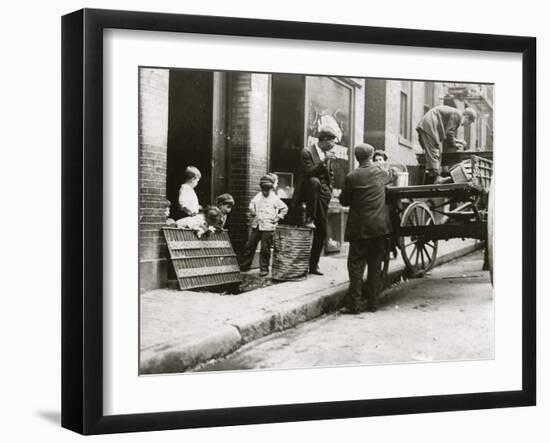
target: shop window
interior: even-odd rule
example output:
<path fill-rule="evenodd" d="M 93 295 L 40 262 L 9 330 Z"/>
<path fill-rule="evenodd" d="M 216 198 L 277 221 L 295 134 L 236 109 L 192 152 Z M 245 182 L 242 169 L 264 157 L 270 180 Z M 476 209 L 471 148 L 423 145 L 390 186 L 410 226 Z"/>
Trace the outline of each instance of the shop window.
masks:
<path fill-rule="evenodd" d="M 333 161 L 332 165 L 335 175 L 334 188 L 338 190 L 343 188 L 345 177 L 350 170 L 350 164 L 351 116 L 352 88 L 338 81 L 328 77 L 307 77 L 306 98 L 306 142 L 309 147 L 317 142 L 317 134 L 322 126 L 331 126 L 337 134 L 337 143 L 334 149 L 337 158 Z"/>
<path fill-rule="evenodd" d="M 280 173 L 288 183 L 296 183 L 300 169 L 300 153 L 304 146 L 311 146 L 317 142 L 317 135 L 320 128 L 326 125 L 331 126 L 339 136 L 334 150 L 338 159 L 333 160 L 332 166 L 335 173 L 334 189 L 341 189 L 344 183 L 345 176 L 350 170 L 350 162 L 351 118 L 352 88 L 330 77 L 308 77 L 286 74 L 272 74 L 271 97 L 271 149 L 269 170 Z"/>

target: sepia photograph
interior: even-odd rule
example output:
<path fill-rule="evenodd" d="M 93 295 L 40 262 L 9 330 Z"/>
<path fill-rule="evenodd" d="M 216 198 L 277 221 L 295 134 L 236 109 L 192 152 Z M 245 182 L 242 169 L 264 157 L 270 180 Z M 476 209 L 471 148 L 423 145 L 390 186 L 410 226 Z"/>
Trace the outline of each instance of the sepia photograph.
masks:
<path fill-rule="evenodd" d="M 493 154 L 494 84 L 439 80 L 346 77 L 326 75 L 201 70 L 182 67 L 139 66 L 139 374 L 144 375 L 229 371 L 299 369 L 326 367 L 488 360 L 495 357 L 495 322 L 493 288 Z"/>

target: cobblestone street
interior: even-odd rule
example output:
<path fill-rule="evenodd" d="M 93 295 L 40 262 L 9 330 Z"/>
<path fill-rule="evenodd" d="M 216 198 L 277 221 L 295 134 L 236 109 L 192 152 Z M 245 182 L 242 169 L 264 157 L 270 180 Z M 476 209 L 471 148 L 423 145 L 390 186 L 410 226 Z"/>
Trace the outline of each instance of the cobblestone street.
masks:
<path fill-rule="evenodd" d="M 201 368 L 206 371 L 273 368 L 287 368 L 408 362 L 489 359 L 494 357 L 494 304 L 488 272 L 482 271 L 483 253 L 479 251 L 434 269 L 426 278 L 410 280 L 386 291 L 379 312 L 354 315 L 332 314 L 284 332 L 253 342 L 227 358 Z"/>

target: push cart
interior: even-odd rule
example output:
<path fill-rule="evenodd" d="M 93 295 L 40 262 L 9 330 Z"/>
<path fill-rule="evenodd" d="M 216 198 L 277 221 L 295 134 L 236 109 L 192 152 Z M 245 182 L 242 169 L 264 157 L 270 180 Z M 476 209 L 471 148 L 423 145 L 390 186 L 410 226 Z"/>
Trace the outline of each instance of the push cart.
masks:
<path fill-rule="evenodd" d="M 484 268 L 490 270 L 492 279 L 492 258 L 493 220 L 491 183 L 493 174 L 493 161 L 473 154 L 469 159 L 458 165 L 452 175 L 457 183 L 407 186 L 399 187 L 388 186 L 386 190 L 387 203 L 392 214 L 393 224 L 393 238 L 388 239 L 388 246 L 382 269 L 384 279 L 386 282 L 391 244 L 398 245 L 409 276 L 421 276 L 434 267 L 437 261 L 438 241 L 454 238 L 474 238 L 485 242 L 485 253 Z"/>

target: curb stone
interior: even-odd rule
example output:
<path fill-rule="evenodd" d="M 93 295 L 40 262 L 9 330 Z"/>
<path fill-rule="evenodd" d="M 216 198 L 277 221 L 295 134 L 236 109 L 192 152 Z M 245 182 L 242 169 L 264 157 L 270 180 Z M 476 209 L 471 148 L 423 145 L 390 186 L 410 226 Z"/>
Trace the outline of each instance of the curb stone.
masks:
<path fill-rule="evenodd" d="M 225 356 L 233 352 L 242 346 L 240 333 L 235 327 L 229 326 L 225 326 L 220 330 L 207 336 L 200 340 L 190 343 L 185 344 L 179 343 L 165 344 L 141 353 L 140 375 L 150 374 L 173 373 L 183 372 L 209 360 Z"/>
<path fill-rule="evenodd" d="M 298 303 L 293 307 L 284 311 L 275 313 L 265 316 L 261 316 L 245 323 L 233 325 L 240 331 L 242 339 L 242 345 L 275 332 L 279 332 L 296 326 L 301 323 L 314 319 L 326 313 L 333 312 L 341 307 L 349 285 L 346 283 L 334 286 L 318 293 L 315 299 L 300 303 Z"/>
<path fill-rule="evenodd" d="M 150 374 L 173 373 L 189 371 L 198 366 L 211 360 L 224 357 L 234 352 L 244 345 L 265 336 L 291 328 L 325 314 L 336 311 L 343 306 L 344 299 L 348 288 L 348 282 L 339 284 L 315 293 L 315 298 L 311 299 L 312 294 L 305 294 L 301 299 L 308 299 L 301 302 L 297 302 L 295 306 L 280 312 L 272 312 L 243 323 L 239 323 L 226 326 L 221 330 L 192 343 L 184 344 L 178 343 L 164 344 L 141 353 L 141 374 Z M 473 252 L 481 248 L 481 243 L 469 245 L 444 254 L 437 258 L 436 267 Z M 399 268 L 388 272 L 387 285 L 391 284 L 406 276 L 405 267 L 403 263 Z"/>

